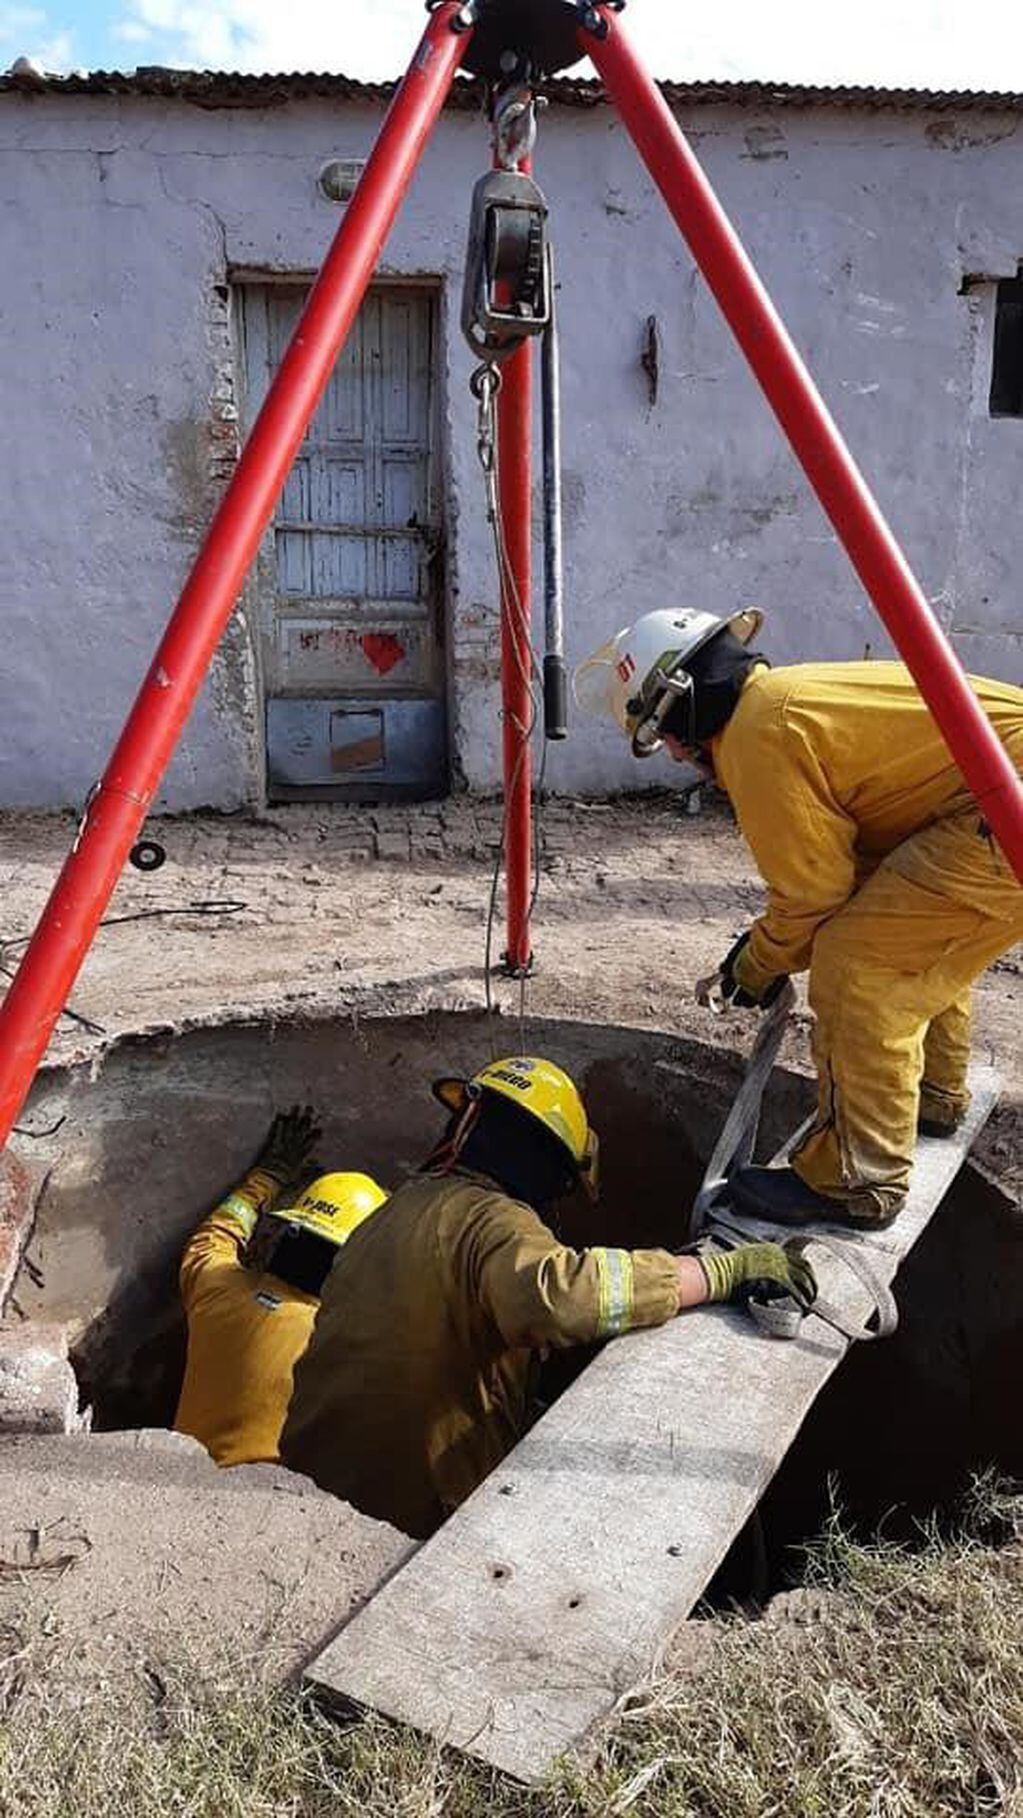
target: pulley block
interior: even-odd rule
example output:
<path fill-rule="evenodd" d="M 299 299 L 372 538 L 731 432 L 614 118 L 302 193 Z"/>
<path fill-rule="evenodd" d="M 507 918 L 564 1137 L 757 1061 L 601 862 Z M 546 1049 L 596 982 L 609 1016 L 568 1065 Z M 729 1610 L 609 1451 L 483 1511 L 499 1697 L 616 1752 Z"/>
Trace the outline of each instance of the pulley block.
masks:
<path fill-rule="evenodd" d="M 513 352 L 527 337 L 543 333 L 550 320 L 551 303 L 548 278 L 546 201 L 534 180 L 519 172 L 494 170 L 480 178 L 473 191 L 462 306 L 461 329 L 473 353 L 481 359 L 499 360 Z"/>

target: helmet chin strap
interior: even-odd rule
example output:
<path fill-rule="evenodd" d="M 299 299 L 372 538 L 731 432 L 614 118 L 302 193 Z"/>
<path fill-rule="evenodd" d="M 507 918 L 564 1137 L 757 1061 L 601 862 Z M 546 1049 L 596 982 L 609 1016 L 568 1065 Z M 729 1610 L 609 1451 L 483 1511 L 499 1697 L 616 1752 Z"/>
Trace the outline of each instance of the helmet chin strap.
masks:
<path fill-rule="evenodd" d="M 458 1164 L 465 1142 L 478 1121 L 482 1107 L 482 1099 L 479 1090 L 473 1088 L 471 1081 L 467 1087 L 467 1100 L 451 1133 L 431 1152 L 423 1166 L 422 1172 L 449 1173 Z"/>
<path fill-rule="evenodd" d="M 655 680 L 660 686 L 660 692 L 650 712 L 637 728 L 633 738 L 633 749 L 637 756 L 649 755 L 658 749 L 664 738 L 664 721 L 678 706 L 684 710 L 685 722 L 683 730 L 671 733 L 684 745 L 691 746 L 695 745 L 695 686 L 692 678 L 686 670 L 680 667 L 673 672 L 658 671 Z"/>

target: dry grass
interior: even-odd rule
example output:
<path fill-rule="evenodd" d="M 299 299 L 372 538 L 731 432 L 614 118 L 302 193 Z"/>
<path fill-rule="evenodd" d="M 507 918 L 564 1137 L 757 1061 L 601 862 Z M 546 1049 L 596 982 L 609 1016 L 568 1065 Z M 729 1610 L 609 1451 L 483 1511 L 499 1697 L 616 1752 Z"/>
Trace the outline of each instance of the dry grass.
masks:
<path fill-rule="evenodd" d="M 976 1498 L 969 1528 L 951 1542 L 933 1537 L 916 1553 L 852 1545 L 834 1523 L 813 1557 L 805 1590 L 777 1601 L 763 1621 L 737 1616 L 714 1625 L 714 1642 L 696 1674 L 667 1673 L 629 1700 L 609 1729 L 600 1759 L 588 1772 L 566 1772 L 541 1791 L 528 1792 L 379 1721 L 340 1726 L 296 1694 L 228 1671 L 197 1681 L 182 1665 L 150 1674 L 147 1698 L 133 1704 L 109 1687 L 75 1699 L 58 1671 L 60 1637 L 10 1628 L 0 1639 L 0 1813 L 10 1818 L 420 1818 L 762 1818 L 1023 1818 L 1023 1504 L 986 1489 Z M 994 1525 L 1015 1533 L 999 1550 L 988 1544 Z"/>

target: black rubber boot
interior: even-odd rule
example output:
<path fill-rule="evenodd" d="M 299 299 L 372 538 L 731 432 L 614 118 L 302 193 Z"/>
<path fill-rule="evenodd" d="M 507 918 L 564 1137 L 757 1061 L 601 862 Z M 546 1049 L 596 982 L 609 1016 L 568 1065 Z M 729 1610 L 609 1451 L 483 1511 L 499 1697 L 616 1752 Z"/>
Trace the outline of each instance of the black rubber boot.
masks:
<path fill-rule="evenodd" d="M 951 1118 L 929 1118 L 926 1111 L 921 1111 L 916 1122 L 920 1136 L 954 1136 L 963 1123 L 966 1112 L 960 1110 L 958 1115 Z"/>
<path fill-rule="evenodd" d="M 918 1120 L 918 1133 L 925 1136 L 942 1139 L 954 1136 L 961 1126 L 963 1120 L 961 1116 L 953 1121 L 947 1122 L 921 1115 Z"/>
<path fill-rule="evenodd" d="M 917 1127 L 919 1134 L 932 1137 L 945 1138 L 953 1136 L 960 1128 L 966 1115 L 968 1100 L 964 1103 L 962 1098 L 929 1085 L 925 1080 L 921 1085 Z"/>
<path fill-rule="evenodd" d="M 882 1229 L 891 1224 L 898 1212 L 898 1206 L 887 1214 L 866 1215 L 858 1213 L 845 1202 L 818 1192 L 807 1184 L 789 1167 L 775 1168 L 752 1166 L 737 1171 L 731 1178 L 730 1185 L 736 1210 L 740 1213 L 785 1225 L 798 1226 L 819 1223 L 843 1225 L 860 1230 Z"/>

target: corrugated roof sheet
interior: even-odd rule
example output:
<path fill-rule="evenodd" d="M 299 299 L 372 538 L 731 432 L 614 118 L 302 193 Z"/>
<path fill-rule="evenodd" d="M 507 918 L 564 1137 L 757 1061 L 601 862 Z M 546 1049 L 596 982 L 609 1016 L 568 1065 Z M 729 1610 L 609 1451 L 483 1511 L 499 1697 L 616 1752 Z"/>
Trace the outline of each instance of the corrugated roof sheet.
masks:
<path fill-rule="evenodd" d="M 397 83 L 366 83 L 333 73 L 254 74 L 181 70 L 148 65 L 129 73 L 96 71 L 86 74 L 0 77 L 0 90 L 48 96 L 107 95 L 171 98 L 206 107 L 268 107 L 314 96 L 385 106 Z M 760 108 L 797 108 L 830 107 L 840 109 L 918 111 L 1023 111 L 1023 93 L 963 90 L 959 91 L 846 86 L 827 87 L 758 81 L 660 82 L 662 93 L 673 104 L 691 106 L 721 104 Z M 544 85 L 553 103 L 586 109 L 604 103 L 603 86 L 595 79 L 559 78 Z M 458 78 L 446 105 L 459 110 L 480 107 L 483 91 L 480 82 Z"/>

